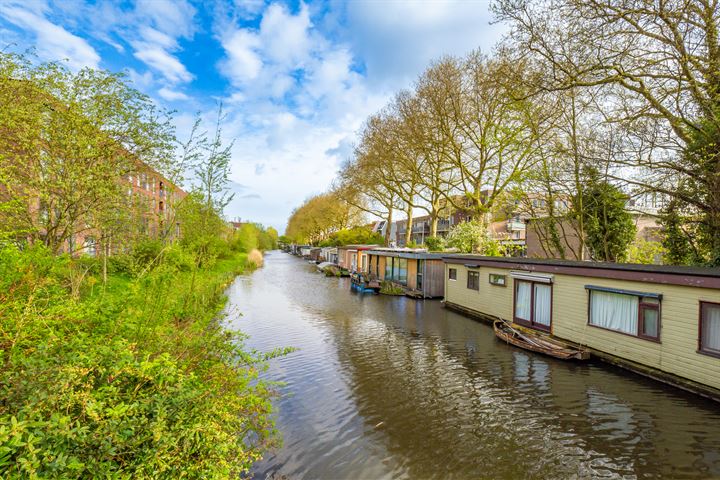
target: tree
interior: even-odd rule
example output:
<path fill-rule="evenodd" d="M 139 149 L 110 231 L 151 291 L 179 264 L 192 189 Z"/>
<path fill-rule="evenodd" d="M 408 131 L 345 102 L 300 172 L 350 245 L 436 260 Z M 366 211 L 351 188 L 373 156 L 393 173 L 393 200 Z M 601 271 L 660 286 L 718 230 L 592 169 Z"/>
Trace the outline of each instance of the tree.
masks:
<path fill-rule="evenodd" d="M 379 233 L 372 231 L 368 226 L 355 226 L 355 227 L 343 229 L 332 234 L 328 239 L 321 243 L 321 246 L 337 246 L 359 244 L 375 244 L 379 245 L 383 243 L 384 239 Z"/>
<path fill-rule="evenodd" d="M 67 245 L 71 248 L 75 237 L 100 228 L 107 240 L 128 223 L 118 218 L 117 213 L 128 209 L 131 202 L 122 179 L 142 169 L 143 163 L 159 170 L 165 170 L 172 163 L 173 133 L 167 112 L 158 110 L 149 98 L 130 87 L 123 76 L 99 70 L 83 69 L 75 73 L 59 62 L 35 64 L 26 56 L 0 53 L 0 176 L 0 227 L 6 237 L 42 242 L 56 253 Z"/>
<path fill-rule="evenodd" d="M 335 232 L 356 224 L 362 219 L 359 213 L 353 206 L 344 201 L 340 193 L 335 190 L 327 193 L 314 196 L 305 201 L 302 205 L 294 210 L 290 217 L 284 234 L 298 244 L 309 242 L 315 244 L 326 240 Z"/>
<path fill-rule="evenodd" d="M 542 109 L 524 94 L 523 77 L 530 73 L 527 66 L 504 56 L 489 58 L 476 51 L 463 62 L 449 61 L 441 65 L 435 75 L 448 76 L 452 79 L 449 98 L 452 108 L 448 108 L 450 116 L 441 128 L 444 133 L 444 143 L 450 147 L 444 149 L 448 163 L 458 172 L 459 182 L 463 195 L 460 199 L 452 195 L 446 195 L 446 200 L 456 208 L 468 210 L 476 220 L 486 221 L 487 215 L 508 189 L 522 181 L 525 174 L 537 161 L 538 138 L 542 136 L 540 118 Z"/>
<path fill-rule="evenodd" d="M 484 223 L 475 221 L 461 223 L 454 227 L 448 235 L 447 240 L 447 246 L 456 249 L 462 253 L 479 253 L 484 255 L 497 256 L 502 256 L 506 253 L 504 247 L 496 241 L 490 238 L 487 227 Z"/>
<path fill-rule="evenodd" d="M 647 191 L 661 193 L 671 198 L 698 221 L 698 234 L 690 238 L 700 254 L 699 260 L 720 265 L 720 157 L 717 146 L 720 139 L 720 42 L 720 4 L 714 0 L 685 0 L 654 2 L 643 0 L 562 0 L 558 2 L 498 0 L 493 4 L 499 17 L 512 23 L 511 38 L 521 52 L 544 64 L 548 74 L 544 89 L 601 88 L 604 120 L 622 129 L 624 140 L 616 144 L 613 154 L 615 164 L 623 168 L 614 176 Z"/>
<path fill-rule="evenodd" d="M 386 152 L 376 141 L 377 137 L 373 135 L 373 130 L 369 125 L 374 120 L 370 119 L 362 133 L 360 143 L 355 147 L 354 157 L 343 164 L 339 173 L 337 193 L 343 201 L 359 210 L 385 220 L 387 226 L 385 236 L 385 245 L 390 245 L 390 236 L 394 210 L 401 202 L 398 196 L 389 171 L 391 164 Z"/>
<path fill-rule="evenodd" d="M 625 260 L 628 247 L 635 237 L 636 229 L 630 214 L 626 209 L 627 196 L 601 176 L 596 170 L 590 169 L 586 172 L 585 189 L 585 202 L 582 211 L 575 210 L 575 216 L 582 216 L 585 226 L 586 243 L 593 261 L 620 262 Z"/>
<path fill-rule="evenodd" d="M 194 160 L 194 172 L 197 183 L 196 188 L 203 193 L 207 206 L 221 215 L 225 208 L 232 200 L 234 194 L 230 193 L 228 187 L 230 171 L 230 161 L 232 157 L 232 148 L 235 140 L 223 146 L 222 129 L 221 125 L 225 118 L 221 102 L 218 106 L 214 132 L 212 139 L 208 141 L 206 133 L 197 134 L 196 129 L 199 124 L 197 120 L 194 126 L 185 151 L 186 156 Z M 193 137 L 197 139 L 195 145 L 191 144 Z"/>

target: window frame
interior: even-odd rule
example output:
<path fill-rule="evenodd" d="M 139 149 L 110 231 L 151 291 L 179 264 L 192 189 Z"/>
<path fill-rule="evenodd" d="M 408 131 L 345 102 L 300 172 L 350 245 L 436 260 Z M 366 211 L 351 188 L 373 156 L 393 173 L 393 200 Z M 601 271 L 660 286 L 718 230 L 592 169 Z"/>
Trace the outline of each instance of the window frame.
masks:
<path fill-rule="evenodd" d="M 638 331 L 637 336 L 640 338 L 660 343 L 661 323 L 661 307 L 660 309 L 661 302 L 658 298 L 658 304 L 643 302 L 643 299 L 648 297 L 640 297 L 638 303 Z M 653 337 L 649 335 L 643 334 L 645 314 L 645 310 L 655 310 L 657 313 L 657 335 Z"/>
<path fill-rule="evenodd" d="M 552 332 L 553 320 L 553 302 L 554 290 L 552 282 L 540 281 L 536 281 L 518 278 L 513 278 L 513 322 L 526 327 L 547 332 Z M 535 322 L 535 284 L 547 285 L 550 289 L 550 325 L 546 326 Z M 522 319 L 516 316 L 517 298 L 517 290 L 520 282 L 530 283 L 530 321 Z"/>
<path fill-rule="evenodd" d="M 448 280 L 453 281 L 457 281 L 457 268 L 450 268 L 449 266 L 448 271 Z"/>
<path fill-rule="evenodd" d="M 507 275 L 502 274 L 490 273 L 489 272 L 488 278 L 488 282 L 492 285 L 504 287 L 507 287 Z M 502 283 L 500 283 L 496 280 L 501 279 L 502 279 Z M 493 281 L 493 278 L 497 279 L 495 280 L 497 281 Z"/>
<path fill-rule="evenodd" d="M 468 270 L 467 273 L 466 288 L 472 290 L 479 291 L 480 281 L 480 272 L 476 270 Z M 474 286 L 470 286 L 470 279 L 474 277 Z"/>
<path fill-rule="evenodd" d="M 656 343 L 661 343 L 662 317 L 662 295 L 645 292 L 641 292 L 586 285 L 585 288 L 588 292 L 587 303 L 587 325 L 591 327 Z M 604 326 L 591 323 L 591 318 L 592 292 L 597 291 L 622 295 L 635 296 L 638 300 L 638 316 L 636 333 L 630 333 L 605 327 Z M 644 314 L 645 310 L 657 310 L 657 337 L 641 334 L 644 326 Z M 643 298 L 655 298 L 658 304 L 643 302 Z"/>
<path fill-rule="evenodd" d="M 720 303 L 716 302 L 709 301 L 705 301 L 701 300 L 699 303 L 698 332 L 698 346 L 697 353 L 717 358 L 720 358 L 720 351 L 708 350 L 703 348 L 703 316 L 705 307 L 712 306 L 720 308 Z"/>

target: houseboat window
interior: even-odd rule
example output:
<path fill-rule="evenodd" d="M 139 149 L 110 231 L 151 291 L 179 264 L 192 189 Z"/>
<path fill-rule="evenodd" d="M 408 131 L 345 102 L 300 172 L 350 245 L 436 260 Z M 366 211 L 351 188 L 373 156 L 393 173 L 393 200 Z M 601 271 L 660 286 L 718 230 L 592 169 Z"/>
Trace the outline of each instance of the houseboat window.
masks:
<path fill-rule="evenodd" d="M 456 280 L 457 278 L 457 269 L 453 268 L 449 268 L 449 271 L 448 276 L 449 280 Z"/>
<path fill-rule="evenodd" d="M 637 334 L 638 330 L 639 298 L 636 296 L 600 291 L 594 291 L 590 290 L 590 315 L 589 324 L 633 335 Z"/>
<path fill-rule="evenodd" d="M 495 285 L 502 286 L 506 286 L 506 275 L 494 274 L 489 274 L 489 283 Z"/>
<path fill-rule="evenodd" d="M 639 315 L 639 336 L 651 339 L 659 339 L 659 321 L 660 317 L 659 312 L 659 300 L 656 298 L 642 297 L 639 306 L 640 310 Z"/>
<path fill-rule="evenodd" d="M 475 290 L 479 290 L 479 272 L 477 271 L 468 271 L 467 280 L 467 288 L 470 289 Z"/>
<path fill-rule="evenodd" d="M 701 302 L 700 340 L 700 351 L 704 353 L 720 356 L 720 304 Z"/>
<path fill-rule="evenodd" d="M 407 271 L 408 267 L 407 263 L 407 259 L 401 258 L 396 258 L 396 263 L 395 280 L 399 283 L 405 285 L 407 282 Z"/>
<path fill-rule="evenodd" d="M 393 262 L 394 258 L 388 257 L 386 258 L 385 267 L 385 272 L 384 279 L 390 282 L 393 278 Z"/>
<path fill-rule="evenodd" d="M 541 283 L 523 280 L 515 280 L 515 293 L 514 318 L 515 322 L 539 329 L 549 330 L 551 325 L 551 310 L 552 288 L 551 284 Z"/>
<path fill-rule="evenodd" d="M 630 293 L 620 293 L 590 289 L 589 324 L 595 326 L 653 340 L 658 340 L 660 335 L 660 299 L 656 297 L 646 297 Z"/>

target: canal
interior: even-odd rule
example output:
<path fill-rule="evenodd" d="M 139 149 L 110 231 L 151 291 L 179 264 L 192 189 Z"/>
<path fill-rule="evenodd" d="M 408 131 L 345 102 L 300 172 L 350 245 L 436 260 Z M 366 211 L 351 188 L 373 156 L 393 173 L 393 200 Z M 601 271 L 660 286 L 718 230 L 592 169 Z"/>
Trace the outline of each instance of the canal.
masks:
<path fill-rule="evenodd" d="M 261 350 L 290 346 L 300 349 L 272 362 L 265 378 L 285 382 L 275 403 L 278 409 L 277 424 L 285 443 L 255 466 L 254 478 L 509 478 L 720 478 L 720 405 L 599 362 L 581 363 L 564 362 L 517 349 L 495 339 L 491 327 L 444 309 L 439 301 L 416 301 L 408 298 L 358 294 L 350 291 L 348 279 L 326 278 L 304 260 L 279 252 L 270 252 L 264 268 L 236 280 L 228 290 L 230 323 L 249 335 L 248 346 Z"/>

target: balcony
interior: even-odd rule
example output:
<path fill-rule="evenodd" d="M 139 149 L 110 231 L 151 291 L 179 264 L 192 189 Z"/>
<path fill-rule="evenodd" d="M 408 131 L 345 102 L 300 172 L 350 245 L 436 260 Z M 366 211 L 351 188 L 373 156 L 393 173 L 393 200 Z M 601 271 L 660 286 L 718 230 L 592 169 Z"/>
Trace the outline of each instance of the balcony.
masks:
<path fill-rule="evenodd" d="M 509 220 L 507 223 L 506 229 L 509 233 L 510 232 L 522 231 L 526 229 L 525 223 L 521 221 L 516 219 L 512 219 L 514 220 Z"/>

